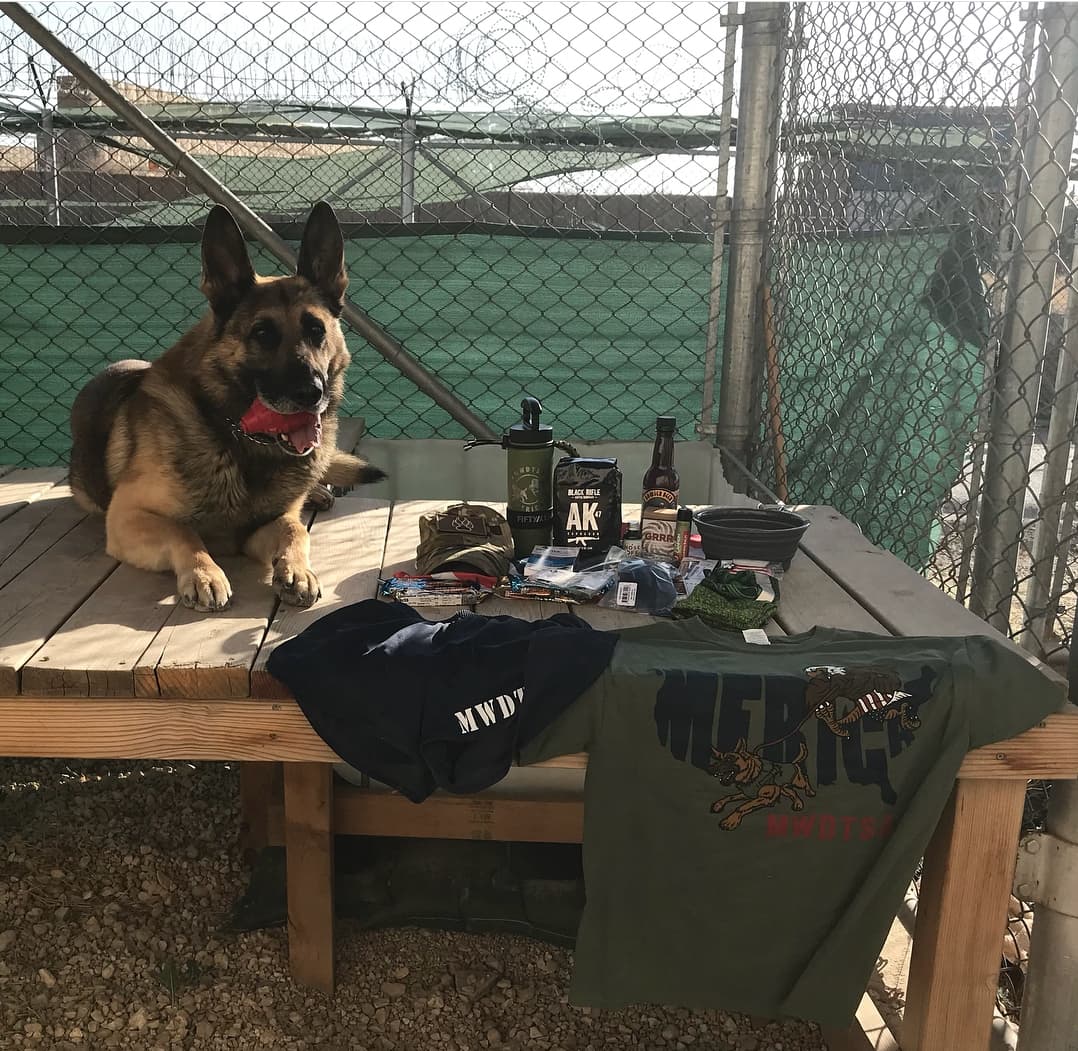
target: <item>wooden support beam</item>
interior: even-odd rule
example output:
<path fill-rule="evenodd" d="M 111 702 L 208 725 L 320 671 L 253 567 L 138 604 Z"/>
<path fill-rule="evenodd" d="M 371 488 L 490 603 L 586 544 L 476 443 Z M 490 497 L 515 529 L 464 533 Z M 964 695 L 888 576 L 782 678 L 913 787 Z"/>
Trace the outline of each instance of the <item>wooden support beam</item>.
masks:
<path fill-rule="evenodd" d="M 284 776 L 286 867 L 290 967 L 294 980 L 329 994 L 334 991 L 334 878 L 332 813 L 333 773 L 331 765 L 316 763 L 294 763 L 285 765 Z"/>
<path fill-rule="evenodd" d="M 471 839 L 518 842 L 580 843 L 583 839 L 583 800 L 565 797 L 550 798 L 534 795 L 527 798 L 509 798 L 494 791 L 464 796 L 438 794 L 417 805 L 396 792 L 364 789 L 337 784 L 335 791 L 333 822 L 337 834 L 452 839 Z M 278 845 L 283 841 L 286 825 L 280 806 L 275 804 L 270 807 L 267 831 L 269 845 Z"/>
<path fill-rule="evenodd" d="M 1001 954 L 1001 946 L 1015 864 L 1026 786 L 1022 780 L 967 780 L 958 782 L 925 855 L 902 1029 L 903 1051 L 985 1051 L 989 1044 Z"/>
<path fill-rule="evenodd" d="M 242 762 L 239 771 L 240 783 L 239 788 L 241 817 L 240 846 L 245 853 L 255 852 L 268 845 L 268 809 L 271 801 L 280 791 L 278 784 L 282 776 L 281 764 L 270 762 Z"/>
<path fill-rule="evenodd" d="M 202 700 L 68 697 L 46 698 L 15 696 L 0 698 L 0 755 L 11 757 L 145 758 L 231 761 L 340 762 L 339 758 L 315 733 L 294 701 L 236 698 Z M 1026 781 L 1033 778 L 1068 779 L 1078 778 L 1078 714 L 1059 713 L 1017 737 L 969 752 L 958 775 L 963 779 Z M 587 755 L 577 753 L 533 765 L 540 767 L 579 769 L 587 766 Z"/>

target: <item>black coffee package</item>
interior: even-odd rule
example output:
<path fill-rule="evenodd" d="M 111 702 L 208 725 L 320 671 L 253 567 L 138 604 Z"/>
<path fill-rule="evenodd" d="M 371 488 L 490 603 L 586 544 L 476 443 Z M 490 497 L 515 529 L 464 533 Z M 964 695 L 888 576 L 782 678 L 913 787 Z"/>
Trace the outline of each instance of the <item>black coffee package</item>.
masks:
<path fill-rule="evenodd" d="M 621 526 L 622 477 L 615 458 L 562 457 L 554 468 L 554 506 L 553 543 L 560 546 L 579 546 L 588 551 L 603 551 L 620 542 Z"/>

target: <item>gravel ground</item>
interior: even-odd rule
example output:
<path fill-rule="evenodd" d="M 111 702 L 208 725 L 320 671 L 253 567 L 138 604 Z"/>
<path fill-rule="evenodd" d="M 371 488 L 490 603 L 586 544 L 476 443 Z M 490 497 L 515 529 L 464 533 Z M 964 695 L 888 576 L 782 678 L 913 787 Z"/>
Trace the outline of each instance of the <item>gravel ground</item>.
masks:
<path fill-rule="evenodd" d="M 236 845 L 238 772 L 225 765 L 0 760 L 0 1048 L 241 1049 L 271 1047 L 310 1051 L 533 1049 L 691 1049 L 695 1051 L 822 1051 L 825 1046 L 812 1025 L 759 1023 L 722 1013 L 650 1008 L 606 1013 L 573 1008 L 565 1000 L 572 953 L 517 936 L 450 933 L 407 928 L 369 932 L 343 921 L 338 927 L 338 993 L 332 999 L 294 987 L 288 976 L 286 938 L 283 929 L 235 935 L 222 929 L 232 905 L 245 887 L 247 870 Z"/>

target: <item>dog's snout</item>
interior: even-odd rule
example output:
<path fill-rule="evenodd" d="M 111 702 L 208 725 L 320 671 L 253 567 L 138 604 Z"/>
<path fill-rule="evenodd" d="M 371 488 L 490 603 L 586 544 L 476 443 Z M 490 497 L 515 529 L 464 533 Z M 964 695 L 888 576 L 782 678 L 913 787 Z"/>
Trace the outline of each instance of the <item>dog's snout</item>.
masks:
<path fill-rule="evenodd" d="M 325 384 L 318 374 L 313 374 L 301 381 L 292 393 L 294 400 L 300 405 L 306 407 L 314 407 L 320 404 L 324 394 Z"/>
<path fill-rule="evenodd" d="M 307 362 L 296 362 L 277 372 L 266 372 L 256 379 L 257 392 L 270 407 L 285 413 L 305 411 L 310 412 L 320 412 L 324 406 L 327 381 L 325 374 Z"/>

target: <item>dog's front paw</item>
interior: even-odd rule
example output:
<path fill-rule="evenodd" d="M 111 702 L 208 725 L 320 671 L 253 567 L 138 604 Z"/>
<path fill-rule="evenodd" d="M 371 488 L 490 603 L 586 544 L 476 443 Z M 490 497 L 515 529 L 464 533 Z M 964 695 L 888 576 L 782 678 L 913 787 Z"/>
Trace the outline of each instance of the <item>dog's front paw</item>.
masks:
<path fill-rule="evenodd" d="M 285 603 L 302 607 L 310 607 L 321 595 L 319 580 L 307 564 L 292 562 L 285 558 L 279 558 L 274 562 L 272 583 L 275 590 Z"/>
<path fill-rule="evenodd" d="M 327 486 L 320 484 L 316 484 L 308 494 L 305 503 L 305 509 L 321 511 L 329 511 L 333 506 L 336 498 Z"/>
<path fill-rule="evenodd" d="M 204 612 L 211 612 L 223 610 L 229 606 L 232 596 L 231 586 L 224 572 L 211 560 L 206 560 L 177 576 L 178 592 L 185 606 Z"/>
<path fill-rule="evenodd" d="M 719 827 L 723 830 L 728 831 L 732 831 L 737 829 L 741 822 L 741 815 L 735 812 L 731 814 L 720 823 Z"/>

